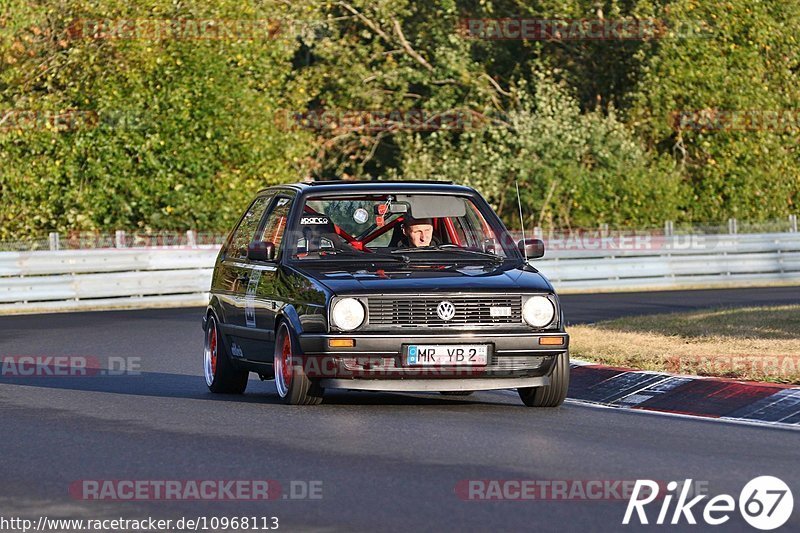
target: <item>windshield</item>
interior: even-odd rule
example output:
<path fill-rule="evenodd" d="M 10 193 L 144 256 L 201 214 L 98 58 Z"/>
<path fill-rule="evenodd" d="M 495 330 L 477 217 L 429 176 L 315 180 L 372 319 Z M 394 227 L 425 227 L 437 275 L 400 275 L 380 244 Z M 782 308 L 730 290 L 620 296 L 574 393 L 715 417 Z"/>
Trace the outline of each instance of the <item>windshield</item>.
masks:
<path fill-rule="evenodd" d="M 414 257 L 410 260 L 433 259 L 437 261 L 458 260 L 503 260 L 512 253 L 504 247 L 477 205 L 468 197 L 441 195 L 401 194 L 353 195 L 345 197 L 308 197 L 294 229 L 292 258 L 301 260 L 339 257 L 343 258 L 371 260 L 381 257 Z"/>

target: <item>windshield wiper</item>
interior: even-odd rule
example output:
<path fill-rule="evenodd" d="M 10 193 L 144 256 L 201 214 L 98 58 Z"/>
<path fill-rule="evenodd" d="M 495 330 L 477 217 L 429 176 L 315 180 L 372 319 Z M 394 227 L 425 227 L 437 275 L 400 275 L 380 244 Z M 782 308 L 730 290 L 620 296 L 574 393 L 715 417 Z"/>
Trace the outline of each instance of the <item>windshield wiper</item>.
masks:
<path fill-rule="evenodd" d="M 489 259 L 496 262 L 504 262 L 505 258 L 501 256 L 492 253 L 484 252 L 473 250 L 461 249 L 457 248 L 457 249 L 452 250 L 461 253 L 465 253 Z M 450 250 L 449 248 L 445 250 Z"/>
<path fill-rule="evenodd" d="M 393 250 L 391 254 L 397 254 L 431 252 L 442 252 L 446 253 L 453 252 L 474 255 L 483 258 L 489 259 L 496 262 L 504 262 L 505 258 L 495 254 L 473 250 L 465 249 L 457 247 L 427 246 L 429 247 L 408 248 Z"/>
<path fill-rule="evenodd" d="M 370 254 L 346 251 L 325 251 L 323 256 L 318 254 L 316 257 L 307 257 L 300 260 L 303 261 L 316 260 L 337 259 L 355 261 L 372 262 L 384 260 L 388 261 L 408 263 L 410 260 L 407 256 L 403 255 Z"/>

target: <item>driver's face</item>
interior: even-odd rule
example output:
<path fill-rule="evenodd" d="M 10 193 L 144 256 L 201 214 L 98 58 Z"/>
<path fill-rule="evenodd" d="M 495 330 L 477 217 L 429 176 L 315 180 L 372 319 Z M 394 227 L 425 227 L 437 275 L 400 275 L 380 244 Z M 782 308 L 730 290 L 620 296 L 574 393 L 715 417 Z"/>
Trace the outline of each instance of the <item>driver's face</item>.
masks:
<path fill-rule="evenodd" d="M 429 224 L 414 224 L 416 225 L 411 225 L 405 228 L 405 233 L 409 240 L 410 245 L 414 247 L 422 247 L 431 245 L 433 226 Z"/>

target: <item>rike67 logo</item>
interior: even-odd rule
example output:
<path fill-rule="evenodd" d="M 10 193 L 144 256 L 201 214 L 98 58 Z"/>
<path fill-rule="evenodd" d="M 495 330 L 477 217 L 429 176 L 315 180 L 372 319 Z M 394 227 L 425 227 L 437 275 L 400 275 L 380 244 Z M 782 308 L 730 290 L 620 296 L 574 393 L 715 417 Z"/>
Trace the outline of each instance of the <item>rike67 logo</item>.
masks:
<path fill-rule="evenodd" d="M 708 496 L 703 494 L 689 499 L 692 480 L 688 478 L 683 485 L 679 495 L 676 490 L 679 484 L 673 480 L 666 485 L 666 494 L 659 494 L 659 490 L 663 485 L 651 480 L 637 480 L 628 504 L 622 523 L 627 526 L 635 515 L 640 524 L 650 524 L 645 507 L 657 499 L 662 499 L 661 504 L 655 524 L 679 524 L 684 520 L 689 524 L 697 524 L 695 513 L 701 514 L 703 522 L 714 526 L 726 523 L 737 507 L 737 503 L 732 495 L 722 494 L 711 498 L 703 505 L 698 505 Z M 773 530 L 785 524 L 791 515 L 793 508 L 793 497 L 790 489 L 781 479 L 771 476 L 760 476 L 749 481 L 742 490 L 738 499 L 738 509 L 745 521 L 753 527 L 762 530 Z M 670 510 L 674 496 L 678 496 L 674 509 Z"/>

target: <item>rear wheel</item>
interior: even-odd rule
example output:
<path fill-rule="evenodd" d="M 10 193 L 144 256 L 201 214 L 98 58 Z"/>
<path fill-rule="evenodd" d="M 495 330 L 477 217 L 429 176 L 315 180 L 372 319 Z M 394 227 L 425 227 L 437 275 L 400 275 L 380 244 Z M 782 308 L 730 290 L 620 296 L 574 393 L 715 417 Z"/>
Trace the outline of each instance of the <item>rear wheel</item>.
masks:
<path fill-rule="evenodd" d="M 280 324 L 276 338 L 274 357 L 274 364 L 275 384 L 279 395 L 287 405 L 317 405 L 322 402 L 324 390 L 320 386 L 318 381 L 312 380 L 306 375 L 299 358 L 295 357 L 296 352 L 290 332 L 285 322 Z"/>
<path fill-rule="evenodd" d="M 207 385 L 210 391 L 216 393 L 242 394 L 246 390 L 249 372 L 235 367 L 222 346 L 222 337 L 216 320 L 213 315 L 209 315 L 206 329 L 204 352 L 204 372 Z"/>
<path fill-rule="evenodd" d="M 550 385 L 538 387 L 520 388 L 518 390 L 519 396 L 525 405 L 531 407 L 556 407 L 561 405 L 566 398 L 569 386 L 570 367 L 569 362 L 569 354 L 566 352 L 558 356 L 551 377 Z"/>

